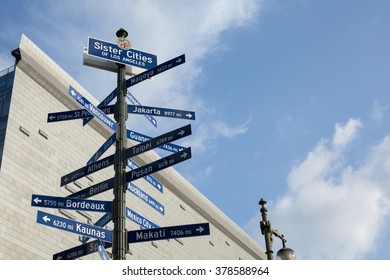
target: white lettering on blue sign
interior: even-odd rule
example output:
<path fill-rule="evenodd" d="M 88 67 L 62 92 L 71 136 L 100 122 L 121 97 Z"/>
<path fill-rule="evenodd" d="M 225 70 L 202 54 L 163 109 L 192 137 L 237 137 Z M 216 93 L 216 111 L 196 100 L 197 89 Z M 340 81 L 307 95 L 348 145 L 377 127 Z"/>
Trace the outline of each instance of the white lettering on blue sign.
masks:
<path fill-rule="evenodd" d="M 164 215 L 165 213 L 165 207 L 155 199 L 144 191 L 142 190 L 134 184 L 130 182 L 129 184 L 128 182 L 128 191 L 129 191 L 142 200 L 150 206 L 161 214 Z"/>
<path fill-rule="evenodd" d="M 145 218 L 141 215 L 127 207 L 126 208 L 126 216 L 127 218 L 141 226 L 143 228 L 148 228 L 146 229 L 155 228 L 159 228 L 159 226 L 149 220 Z"/>

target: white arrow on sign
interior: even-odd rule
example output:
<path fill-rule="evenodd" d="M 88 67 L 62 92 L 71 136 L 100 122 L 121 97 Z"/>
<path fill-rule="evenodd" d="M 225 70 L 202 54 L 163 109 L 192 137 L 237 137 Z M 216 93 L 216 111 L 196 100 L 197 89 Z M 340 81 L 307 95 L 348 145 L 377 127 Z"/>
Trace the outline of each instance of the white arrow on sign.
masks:
<path fill-rule="evenodd" d="M 41 202 L 43 201 L 41 200 L 40 200 L 37 196 L 33 201 L 37 204 Z"/>
<path fill-rule="evenodd" d="M 195 230 L 198 232 L 201 233 L 205 230 L 201 227 L 201 226 Z"/>
<path fill-rule="evenodd" d="M 182 158 L 186 158 L 188 154 L 185 152 L 181 155 Z"/>
<path fill-rule="evenodd" d="M 182 130 L 178 133 L 178 135 L 183 136 L 185 132 L 186 131 Z"/>
<path fill-rule="evenodd" d="M 52 220 L 46 216 L 48 215 L 45 215 L 43 218 L 43 219 L 46 223 Z"/>
<path fill-rule="evenodd" d="M 192 116 L 192 114 L 189 113 L 185 115 L 188 117 L 189 118 L 193 117 Z"/>

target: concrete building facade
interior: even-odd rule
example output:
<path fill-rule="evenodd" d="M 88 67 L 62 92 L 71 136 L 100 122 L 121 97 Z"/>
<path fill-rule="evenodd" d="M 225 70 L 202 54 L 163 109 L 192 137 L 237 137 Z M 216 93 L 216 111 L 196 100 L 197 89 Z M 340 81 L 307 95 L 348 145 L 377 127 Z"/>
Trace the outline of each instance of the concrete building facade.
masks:
<path fill-rule="evenodd" d="M 113 168 L 107 168 L 60 187 L 60 177 L 86 165 L 90 158 L 111 135 L 112 131 L 95 118 L 86 126 L 82 126 L 82 120 L 67 121 L 52 123 L 47 123 L 48 113 L 82 109 L 68 94 L 69 86 L 74 88 L 94 104 L 98 104 L 97 100 L 23 34 L 18 48 L 12 52 L 16 59 L 16 65 L 0 73 L 0 259 L 52 259 L 54 254 L 82 244 L 81 235 L 37 224 L 37 211 L 39 210 L 83 223 L 93 224 L 104 214 L 91 212 L 32 207 L 31 200 L 33 194 L 64 197 L 113 177 L 114 173 Z M 174 169 L 170 167 L 151 175 L 164 185 L 163 193 L 154 188 L 145 178 L 135 180 L 133 185 L 164 205 L 165 213 L 163 214 L 140 198 L 128 191 L 126 195 L 128 205 L 138 217 L 139 222 L 127 219 L 126 223 L 127 230 L 138 230 L 149 226 L 148 221 L 160 227 L 200 223 L 210 223 L 210 235 L 190 238 L 163 240 L 130 244 L 126 259 L 266 259 L 263 249 Z M 159 159 L 157 153 L 150 151 L 132 159 L 141 166 Z M 113 199 L 112 189 L 96 195 L 92 199 L 109 201 Z M 100 259 L 98 253 L 82 256 L 81 259 Z M 114 225 L 110 222 L 104 227 L 112 231 Z M 115 149 L 113 145 L 105 154 L 113 154 Z M 128 140 L 128 147 L 138 143 Z"/>

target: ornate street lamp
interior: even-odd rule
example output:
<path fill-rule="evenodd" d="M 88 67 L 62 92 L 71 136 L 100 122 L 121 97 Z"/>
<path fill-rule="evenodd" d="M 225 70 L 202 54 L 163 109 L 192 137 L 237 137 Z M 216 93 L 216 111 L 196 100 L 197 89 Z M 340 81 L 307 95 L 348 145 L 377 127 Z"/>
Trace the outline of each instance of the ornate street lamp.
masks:
<path fill-rule="evenodd" d="M 296 260 L 295 252 L 291 249 L 285 246 L 286 241 L 285 237 L 272 227 L 270 222 L 267 218 L 267 211 L 268 211 L 265 207 L 266 202 L 262 197 L 258 204 L 262 206 L 260 210 L 262 217 L 262 221 L 260 222 L 260 226 L 261 232 L 265 238 L 266 250 L 267 260 L 274 260 L 272 247 L 273 241 L 273 235 L 281 239 L 283 247 L 277 252 L 277 259 L 284 260 Z"/>

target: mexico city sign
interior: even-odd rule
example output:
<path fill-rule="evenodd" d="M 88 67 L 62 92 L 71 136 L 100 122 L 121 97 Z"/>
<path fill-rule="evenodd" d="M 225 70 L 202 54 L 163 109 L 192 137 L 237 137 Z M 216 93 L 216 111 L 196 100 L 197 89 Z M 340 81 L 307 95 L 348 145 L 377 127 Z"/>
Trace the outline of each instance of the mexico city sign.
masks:
<path fill-rule="evenodd" d="M 97 39 L 89 37 L 88 40 L 87 54 L 92 56 L 122 64 L 134 66 L 146 69 L 151 69 L 157 65 L 157 56 L 155 55 L 140 51 L 134 49 L 124 50 L 115 44 Z"/>

